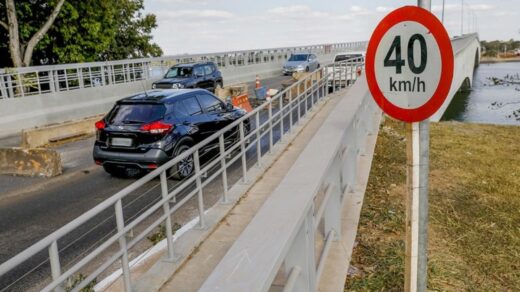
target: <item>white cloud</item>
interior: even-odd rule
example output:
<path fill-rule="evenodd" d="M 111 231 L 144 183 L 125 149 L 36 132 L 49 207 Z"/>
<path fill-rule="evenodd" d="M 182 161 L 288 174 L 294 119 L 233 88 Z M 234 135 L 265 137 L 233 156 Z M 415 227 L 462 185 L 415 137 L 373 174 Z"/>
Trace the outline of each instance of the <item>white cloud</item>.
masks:
<path fill-rule="evenodd" d="M 474 11 L 487 11 L 492 10 L 496 7 L 490 5 L 484 4 L 476 4 L 474 5 L 470 5 L 470 9 Z"/>
<path fill-rule="evenodd" d="M 380 6 L 376 7 L 376 11 L 382 13 L 388 13 L 395 9 L 396 8 L 391 7 Z"/>
<path fill-rule="evenodd" d="M 317 11 L 306 5 L 294 5 L 292 6 L 288 6 L 276 7 L 268 10 L 268 14 L 275 17 L 290 18 L 294 19 L 309 18 L 324 17 L 328 16 L 328 13 L 319 11 Z"/>
<path fill-rule="evenodd" d="M 211 10 L 184 10 L 160 11 L 156 13 L 158 18 L 160 22 L 197 22 L 204 21 L 208 22 L 215 21 L 222 21 L 232 19 L 236 16 L 234 14 L 228 11 L 220 10 Z"/>
<path fill-rule="evenodd" d="M 485 4 L 475 4 L 471 5 L 464 5 L 464 10 L 470 9 L 471 10 L 475 12 L 478 11 L 489 11 L 494 9 L 495 7 L 491 5 Z M 444 8 L 445 12 L 450 12 L 459 11 L 460 13 L 461 8 L 461 4 L 446 4 Z M 442 12 L 442 5 L 433 5 L 432 7 L 432 11 L 435 12 Z"/>

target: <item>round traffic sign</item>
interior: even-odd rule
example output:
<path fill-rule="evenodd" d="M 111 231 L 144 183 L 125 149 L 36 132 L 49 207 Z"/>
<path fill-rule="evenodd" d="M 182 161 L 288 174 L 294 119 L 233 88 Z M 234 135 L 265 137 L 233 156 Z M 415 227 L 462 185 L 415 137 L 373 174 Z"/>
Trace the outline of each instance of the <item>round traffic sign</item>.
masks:
<path fill-rule="evenodd" d="M 413 6 L 406 6 L 395 10 L 386 16 L 377 26 L 369 42 L 366 55 L 366 76 L 369 89 L 375 101 L 383 111 L 392 117 L 407 122 L 415 122 L 425 120 L 435 113 L 443 104 L 450 90 L 453 77 L 454 57 L 450 39 L 442 23 L 431 13 L 425 9 Z"/>

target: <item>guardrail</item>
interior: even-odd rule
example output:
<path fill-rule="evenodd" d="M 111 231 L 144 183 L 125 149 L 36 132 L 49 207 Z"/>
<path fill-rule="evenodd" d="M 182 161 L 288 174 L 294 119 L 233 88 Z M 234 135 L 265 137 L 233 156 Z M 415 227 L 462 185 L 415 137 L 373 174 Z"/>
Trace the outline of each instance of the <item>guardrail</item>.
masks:
<path fill-rule="evenodd" d="M 135 182 L 4 263 L 0 265 L 0 277 L 10 275 L 11 282 L 7 284 L 5 290 L 10 289 L 24 281 L 29 273 L 48 274 L 43 267 L 49 269 L 51 280 L 44 281 L 41 291 L 62 290 L 79 274 L 88 276 L 79 278 L 75 286 L 66 288 L 78 291 L 114 267 L 117 261 L 121 261 L 125 291 L 131 291 L 131 249 L 138 250 L 144 239 L 160 226 L 165 226 L 168 257 L 174 259 L 174 244 L 172 240 L 172 215 L 193 199 L 198 209 L 199 227 L 205 227 L 205 187 L 211 184 L 221 184 L 222 190 L 220 194 L 222 201 L 227 202 L 229 187 L 247 180 L 252 168 L 262 163 L 275 144 L 280 143 L 301 121 L 316 104 L 330 93 L 350 85 L 357 79 L 357 75 L 349 77 L 348 73 L 363 66 L 362 60 L 350 60 L 319 69 L 284 90 L 249 113 Z M 85 252 L 74 258 L 68 254 L 73 247 L 95 230 L 103 233 L 100 240 L 87 248 Z M 170 170 L 178 164 L 193 161 L 194 173 L 187 179 L 174 183 L 168 178 L 176 174 Z M 131 204 L 145 196 L 153 196 L 154 189 L 156 198 L 145 208 L 136 213 Z M 204 151 L 208 145 L 217 145 L 216 155 Z M 345 82 L 339 82 L 335 76 L 345 76 Z M 159 183 L 153 181 L 159 178 Z"/>
<path fill-rule="evenodd" d="M 345 200 L 351 193 L 364 187 L 359 185 L 361 175 L 368 176 L 368 167 L 358 168 L 358 157 L 366 151 L 365 145 L 369 134 L 377 134 L 381 113 L 368 91 L 366 80 L 363 78 L 351 88 L 343 100 L 339 102 L 273 193 L 264 204 L 208 278 L 199 291 L 224 291 L 228 292 L 243 291 L 269 291 L 276 277 L 276 288 L 285 291 L 318 291 L 318 287 L 328 253 L 333 242 L 340 240 L 342 229 L 342 211 Z M 316 250 L 322 250 L 318 258 L 315 254 Z"/>
<path fill-rule="evenodd" d="M 307 52 L 319 54 L 330 54 L 341 51 L 362 49 L 366 46 L 366 42 L 354 42 L 323 45 L 317 45 L 253 50 L 235 51 L 208 54 L 178 55 L 153 58 L 131 59 L 127 60 L 42 66 L 0 69 L 0 99 L 14 98 L 95 87 L 146 80 L 164 75 L 166 69 L 175 64 L 202 61 L 213 61 L 222 69 L 258 64 L 285 61 L 291 53 L 302 52 Z"/>

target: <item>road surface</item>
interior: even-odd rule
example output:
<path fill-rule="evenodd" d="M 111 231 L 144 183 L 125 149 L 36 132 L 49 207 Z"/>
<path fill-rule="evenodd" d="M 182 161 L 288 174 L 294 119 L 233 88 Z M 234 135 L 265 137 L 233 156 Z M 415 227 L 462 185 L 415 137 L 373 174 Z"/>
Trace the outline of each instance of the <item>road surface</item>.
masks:
<path fill-rule="evenodd" d="M 64 176 L 49 179 L 0 176 L 0 242 L 0 262 L 4 262 L 10 258 L 80 215 L 135 181 L 135 178 L 115 178 L 104 172 L 102 168 L 93 163 L 91 155 L 94 138 L 89 138 L 57 147 L 64 163 Z M 98 241 L 115 230 L 115 223 L 112 210 L 108 210 L 95 219 L 81 227 L 72 235 L 59 242 L 61 262 L 66 263 L 81 256 Z M 0 291 L 11 291 L 33 289 L 49 276 L 48 263 L 44 262 L 46 255 L 42 254 L 28 261 L 15 271 L 0 278 Z M 125 218 L 127 220 L 141 214 L 142 210 L 160 199 L 159 180 L 153 180 L 123 200 Z M 220 177 L 204 189 L 205 207 L 211 207 L 219 200 L 222 192 L 222 183 Z M 193 202 L 188 204 L 175 214 L 173 221 L 182 225 L 197 216 L 197 205 Z M 241 175 L 240 160 L 229 167 L 229 182 L 231 186 Z M 280 88 L 282 83 L 291 78 L 281 76 L 263 81 L 268 88 Z M 248 167 L 253 166 L 256 160 L 256 145 L 252 145 L 247 153 Z M 13 285 L 9 286 L 17 279 L 32 268 L 36 267 L 43 262 L 43 266 Z M 262 152 L 266 152 L 269 145 L 266 135 L 261 144 Z M 279 138 L 279 129 L 275 129 L 274 140 Z M 177 182 L 169 180 L 169 187 L 173 187 Z M 265 120 L 268 114 L 264 111 L 261 119 Z M 288 118 L 284 124 L 289 124 Z"/>

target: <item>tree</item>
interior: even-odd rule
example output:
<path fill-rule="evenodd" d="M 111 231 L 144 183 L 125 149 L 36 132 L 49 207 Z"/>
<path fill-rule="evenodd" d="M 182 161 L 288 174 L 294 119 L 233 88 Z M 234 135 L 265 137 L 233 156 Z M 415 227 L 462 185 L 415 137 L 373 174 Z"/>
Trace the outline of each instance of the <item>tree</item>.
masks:
<path fill-rule="evenodd" d="M 114 0 L 110 1 L 102 0 L 65 0 L 59 14 L 54 23 L 36 46 L 32 58 L 32 64 L 55 64 L 100 61 L 138 57 L 160 56 L 163 52 L 158 45 L 152 42 L 151 32 L 157 26 L 155 16 L 140 14 L 144 7 L 143 0 Z M 16 6 L 20 30 L 20 36 L 22 40 L 28 39 L 31 34 L 36 32 L 36 28 L 45 21 L 54 5 L 50 0 L 32 0 L 30 1 L 17 1 Z M 9 53 L 9 49 L 6 45 L 8 36 L 4 29 L 0 28 L 0 54 Z M 8 60 L 0 59 L 0 67 L 10 66 L 14 64 Z M 0 20 L 5 19 L 3 12 L 0 5 Z"/>
<path fill-rule="evenodd" d="M 8 30 L 9 40 L 9 49 L 13 65 L 16 67 L 28 66 L 30 64 L 32 57 L 34 48 L 47 32 L 53 24 L 59 13 L 64 2 L 64 0 L 59 0 L 52 12 L 42 26 L 32 36 L 26 44 L 20 42 L 20 37 L 17 13 L 14 0 L 6 0 L 6 5 L 7 23 L 3 22 L 0 22 L 1 26 Z"/>

